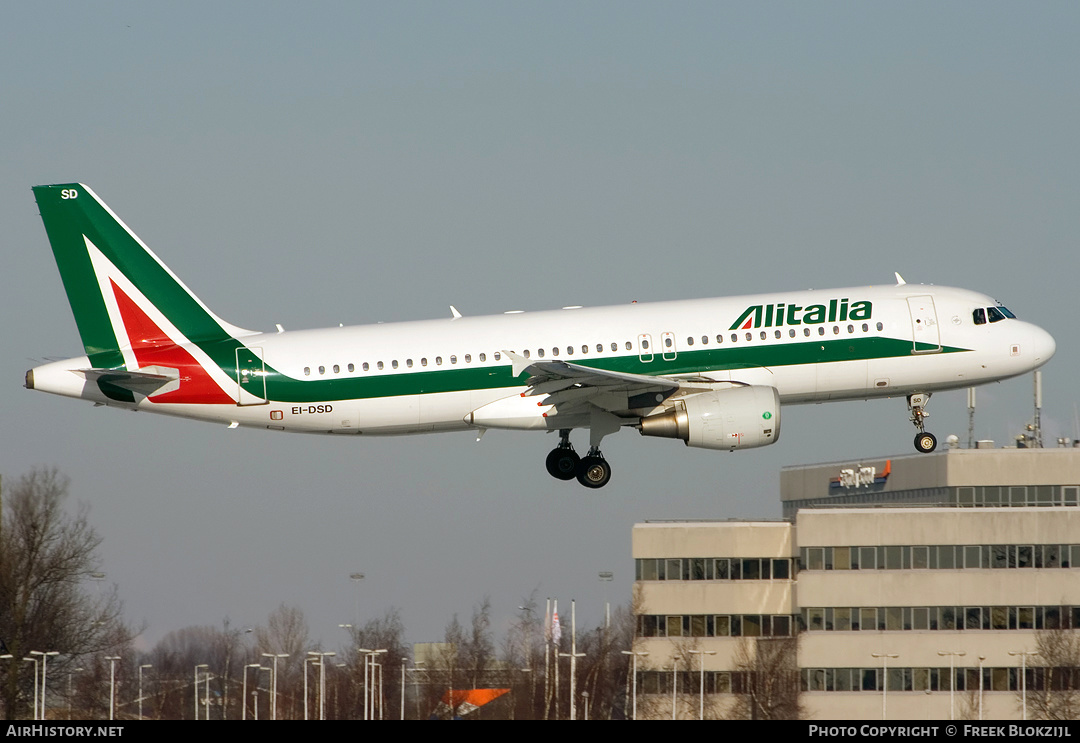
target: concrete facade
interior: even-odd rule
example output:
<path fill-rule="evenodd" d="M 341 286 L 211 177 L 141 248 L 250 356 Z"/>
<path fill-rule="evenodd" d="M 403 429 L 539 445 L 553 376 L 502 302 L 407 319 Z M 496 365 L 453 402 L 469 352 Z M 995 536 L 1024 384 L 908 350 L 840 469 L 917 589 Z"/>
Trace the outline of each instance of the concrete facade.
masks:
<path fill-rule="evenodd" d="M 863 472 L 863 498 L 876 486 L 879 494 L 935 490 L 959 494 L 961 488 L 981 488 L 1037 501 L 1038 505 L 919 507 L 802 508 L 792 521 L 647 522 L 634 526 L 636 650 L 649 654 L 639 658 L 639 715 L 671 719 L 673 665 L 678 658 L 679 686 L 673 700 L 679 717 L 697 717 L 701 663 L 704 658 L 708 718 L 732 714 L 755 643 L 797 636 L 797 663 L 804 715 L 812 719 L 882 719 L 884 701 L 889 719 L 946 719 L 978 716 L 980 693 L 984 719 L 1020 719 L 1021 656 L 1009 654 L 1037 649 L 1037 633 L 1062 627 L 1071 633 L 1080 628 L 1080 506 L 1060 505 L 1080 482 L 1080 449 L 1052 450 L 949 450 L 940 454 L 884 459 L 874 473 Z M 838 488 L 830 482 L 851 464 L 836 463 L 783 470 L 784 502 L 805 501 Z M 1041 666 L 1039 657 L 1028 657 L 1028 665 Z M 888 479 L 878 479 L 890 460 Z"/>

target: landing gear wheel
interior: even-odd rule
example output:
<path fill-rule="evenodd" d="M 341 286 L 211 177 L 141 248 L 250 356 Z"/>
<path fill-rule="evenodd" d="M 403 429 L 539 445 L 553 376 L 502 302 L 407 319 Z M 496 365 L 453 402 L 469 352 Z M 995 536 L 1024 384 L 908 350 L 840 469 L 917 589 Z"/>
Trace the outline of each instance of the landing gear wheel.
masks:
<path fill-rule="evenodd" d="M 914 442 L 916 450 L 922 453 L 929 453 L 934 451 L 937 445 L 937 439 L 933 434 L 926 432 L 922 432 L 916 435 Z"/>
<path fill-rule="evenodd" d="M 557 479 L 566 481 L 574 479 L 577 475 L 580 458 L 572 448 L 559 447 L 551 451 L 546 457 L 546 468 L 549 474 Z"/>
<path fill-rule="evenodd" d="M 595 489 L 605 486 L 611 478 L 611 467 L 603 457 L 590 455 L 580 461 L 576 475 L 579 482 L 586 487 Z"/>

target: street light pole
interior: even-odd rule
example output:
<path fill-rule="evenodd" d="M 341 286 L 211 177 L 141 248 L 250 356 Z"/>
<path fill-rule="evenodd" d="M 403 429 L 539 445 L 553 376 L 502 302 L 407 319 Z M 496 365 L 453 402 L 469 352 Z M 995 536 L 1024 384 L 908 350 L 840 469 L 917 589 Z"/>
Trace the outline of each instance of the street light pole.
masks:
<path fill-rule="evenodd" d="M 1020 656 L 1022 659 L 1022 709 L 1023 713 L 1022 718 L 1025 722 L 1027 719 L 1026 688 L 1026 663 L 1027 657 L 1031 656 L 1038 655 L 1039 651 L 1008 651 L 1009 656 Z"/>
<path fill-rule="evenodd" d="M 152 664 L 144 664 L 139 666 L 138 671 L 138 693 L 139 697 L 138 702 L 138 716 L 141 721 L 143 718 L 143 669 L 152 668 Z"/>
<path fill-rule="evenodd" d="M 954 694 L 956 677 L 955 672 L 955 657 L 962 657 L 966 655 L 966 651 L 938 651 L 938 655 L 942 657 L 946 656 L 950 657 L 950 720 L 955 720 L 955 713 Z"/>
<path fill-rule="evenodd" d="M 115 719 L 115 663 L 121 659 L 117 656 L 108 656 L 104 659 L 110 661 L 110 665 L 111 669 L 110 674 L 110 721 Z"/>
<path fill-rule="evenodd" d="M 898 658 L 900 654 L 878 653 L 871 653 L 872 657 L 882 659 L 882 691 L 883 695 L 882 700 L 882 720 L 887 719 L 887 658 Z"/>
<path fill-rule="evenodd" d="M 637 658 L 648 656 L 648 652 L 640 651 L 621 651 L 622 654 L 632 656 L 632 720 L 636 720 L 636 703 L 637 699 L 636 690 L 636 682 Z"/>
<path fill-rule="evenodd" d="M 699 720 L 703 720 L 704 682 L 704 655 L 716 655 L 718 651 L 690 650 L 689 653 L 693 655 L 701 655 L 699 666 L 700 666 L 699 695 Z"/>

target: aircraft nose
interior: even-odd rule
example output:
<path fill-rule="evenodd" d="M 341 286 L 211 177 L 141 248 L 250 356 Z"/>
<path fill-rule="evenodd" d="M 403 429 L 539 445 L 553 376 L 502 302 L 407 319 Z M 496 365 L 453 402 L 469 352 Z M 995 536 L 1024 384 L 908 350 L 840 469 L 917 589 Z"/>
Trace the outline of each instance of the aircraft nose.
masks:
<path fill-rule="evenodd" d="M 1035 365 L 1040 366 L 1046 363 L 1056 353 L 1056 341 L 1048 332 L 1037 326 L 1032 326 L 1031 339 L 1030 344 L 1034 354 Z"/>

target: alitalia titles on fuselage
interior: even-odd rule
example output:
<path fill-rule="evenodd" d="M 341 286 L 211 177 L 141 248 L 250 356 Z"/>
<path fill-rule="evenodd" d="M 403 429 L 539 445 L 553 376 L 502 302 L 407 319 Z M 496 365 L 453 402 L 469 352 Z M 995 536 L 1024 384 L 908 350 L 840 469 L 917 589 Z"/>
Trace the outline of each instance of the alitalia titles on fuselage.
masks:
<path fill-rule="evenodd" d="M 783 303 L 749 306 L 731 326 L 729 330 L 809 324 L 822 324 L 828 322 L 841 322 L 870 319 L 872 314 L 872 302 L 864 300 L 852 302 L 847 298 L 829 300 L 829 305 L 817 304 L 804 307 L 795 304 Z"/>

